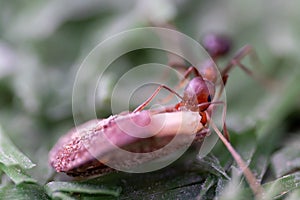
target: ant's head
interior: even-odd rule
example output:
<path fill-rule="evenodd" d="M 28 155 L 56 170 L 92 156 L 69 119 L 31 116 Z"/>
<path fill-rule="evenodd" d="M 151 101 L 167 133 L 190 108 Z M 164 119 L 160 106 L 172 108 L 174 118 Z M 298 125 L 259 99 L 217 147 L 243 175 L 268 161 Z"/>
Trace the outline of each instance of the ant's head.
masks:
<path fill-rule="evenodd" d="M 222 35 L 212 34 L 208 34 L 203 38 L 203 42 L 202 42 L 204 47 L 208 52 L 212 58 L 215 58 L 226 55 L 229 51 L 231 47 L 231 43 L 230 39 Z"/>
<path fill-rule="evenodd" d="M 195 111 L 199 110 L 200 111 L 204 111 L 208 108 L 210 104 L 209 104 L 212 100 L 214 96 L 215 92 L 215 88 L 212 82 L 205 80 L 200 76 L 196 76 L 198 77 L 195 77 L 189 82 L 184 91 L 183 102 L 186 107 L 190 110 Z M 209 103 L 204 105 L 199 106 L 199 104 L 203 104 L 204 103 Z"/>

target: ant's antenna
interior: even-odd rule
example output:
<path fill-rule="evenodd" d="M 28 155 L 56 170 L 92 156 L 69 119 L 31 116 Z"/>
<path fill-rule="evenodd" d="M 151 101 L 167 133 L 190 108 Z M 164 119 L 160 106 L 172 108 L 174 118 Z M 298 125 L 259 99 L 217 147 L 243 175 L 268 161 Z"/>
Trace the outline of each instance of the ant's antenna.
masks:
<path fill-rule="evenodd" d="M 174 94 L 179 98 L 182 100 L 184 98 L 182 97 L 176 92 L 167 86 L 163 85 L 160 85 L 148 99 L 136 108 L 133 112 L 134 113 L 135 113 L 144 109 L 153 99 L 159 92 L 162 88 L 163 88 L 169 91 L 173 94 Z"/>

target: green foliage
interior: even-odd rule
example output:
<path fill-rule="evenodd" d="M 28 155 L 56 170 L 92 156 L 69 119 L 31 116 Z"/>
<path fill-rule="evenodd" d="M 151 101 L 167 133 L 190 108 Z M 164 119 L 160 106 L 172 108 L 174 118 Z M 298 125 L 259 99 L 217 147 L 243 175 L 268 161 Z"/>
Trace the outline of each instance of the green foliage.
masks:
<path fill-rule="evenodd" d="M 271 88 L 266 87 L 247 75 L 241 69 L 235 69 L 230 73 L 226 89 L 228 111 L 226 119 L 231 136 L 231 142 L 261 182 L 266 192 L 266 199 L 283 199 L 292 200 L 300 198 L 299 175 L 300 164 L 299 155 L 300 72 L 299 68 L 300 58 L 300 14 L 298 1 L 221 1 L 200 1 L 196 0 L 182 1 L 155 0 L 127 1 L 96 1 L 64 0 L 62 1 L 1 1 L 0 16 L 0 179 L 0 199 L 89 199 L 223 199 L 253 199 L 253 195 L 241 172 L 223 144 L 219 142 L 208 156 L 200 159 L 194 154 L 186 153 L 185 158 L 166 168 L 158 171 L 142 174 L 113 173 L 88 180 L 72 179 L 60 174 L 53 175 L 53 171 L 48 164 L 48 153 L 59 137 L 74 126 L 72 111 L 72 91 L 76 73 L 80 64 L 90 51 L 100 42 L 112 35 L 127 29 L 172 22 L 182 32 L 198 40 L 207 32 L 225 33 L 231 37 L 235 45 L 231 54 L 218 63 L 222 68 L 239 48 L 248 43 L 254 47 L 259 58 L 260 66 L 247 57 L 242 62 L 255 73 L 275 83 Z M 96 111 L 100 119 L 111 115 L 110 102 L 114 83 L 126 72 L 134 66 L 151 62 L 167 64 L 167 57 L 164 51 L 144 50 L 129 53 L 114 61 L 106 72 L 99 88 L 101 95 L 96 96 Z M 159 78 L 152 76 L 159 76 L 144 72 L 136 78 L 140 80 Z M 135 99 L 131 106 L 133 108 L 145 99 L 145 93 Z M 138 42 L 144 36 L 135 36 L 124 45 Z M 98 58 L 91 63 L 103 68 Z M 88 80 L 96 75 L 92 73 L 84 77 Z M 123 105 L 123 98 L 119 98 L 117 104 Z M 128 93 L 125 87 L 120 96 Z M 106 53 L 114 51 L 111 46 Z"/>
<path fill-rule="evenodd" d="M 1 163 L 6 166 L 10 166 L 17 165 L 21 168 L 25 169 L 29 169 L 35 166 L 36 165 L 32 163 L 31 160 L 18 150 L 13 144 L 7 137 L 3 132 L 2 128 L 0 126 L 0 163 Z"/>
<path fill-rule="evenodd" d="M 46 193 L 53 198 L 63 194 L 65 192 L 72 193 L 76 193 L 94 195 L 100 195 L 98 194 L 107 195 L 111 195 L 116 197 L 120 196 L 121 188 L 108 188 L 105 186 L 93 184 L 80 183 L 62 182 L 51 182 L 46 185 L 45 186 Z"/>

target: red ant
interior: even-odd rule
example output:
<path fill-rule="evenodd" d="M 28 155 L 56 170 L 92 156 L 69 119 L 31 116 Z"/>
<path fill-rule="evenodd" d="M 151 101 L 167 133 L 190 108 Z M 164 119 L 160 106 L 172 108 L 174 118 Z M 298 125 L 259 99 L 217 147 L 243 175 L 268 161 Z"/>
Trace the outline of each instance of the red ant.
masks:
<path fill-rule="evenodd" d="M 198 70 L 196 67 L 189 67 L 185 72 L 183 76 L 184 80 L 181 81 L 180 86 L 190 74 L 194 74 L 194 77 L 189 81 L 184 90 L 183 97 L 182 97 L 175 91 L 164 85 L 160 85 L 148 99 L 134 110 L 133 113 L 136 113 L 144 109 L 159 92 L 162 88 L 166 89 L 181 99 L 181 102 L 177 103 L 175 106 L 166 108 L 165 112 L 172 112 L 188 110 L 191 111 L 198 112 L 201 117 L 201 123 L 205 128 L 198 133 L 195 139 L 203 139 L 209 131 L 207 127 L 209 122 L 210 122 L 212 126 L 222 141 L 231 153 L 243 171 L 250 186 L 255 193 L 256 194 L 261 194 L 262 190 L 254 175 L 252 173 L 239 155 L 234 149 L 229 142 L 229 134 L 226 127 L 226 122 L 223 126 L 224 136 L 222 134 L 210 119 L 212 109 L 210 105 L 224 103 L 222 102 L 212 101 L 215 95 L 215 87 L 217 83 L 217 72 L 213 62 L 216 61 L 221 57 L 227 55 L 231 47 L 231 43 L 229 39 L 223 36 L 211 34 L 205 37 L 203 43 L 204 47 L 208 52 L 212 59 L 210 62 L 208 62 Z M 222 85 L 224 86 L 227 82 L 228 77 L 228 73 L 233 67 L 238 66 L 249 75 L 256 78 L 251 71 L 242 64 L 241 61 L 247 55 L 251 54 L 255 57 L 255 53 L 251 46 L 247 45 L 239 50 L 233 57 L 227 65 L 221 72 Z M 223 87 L 218 95 L 219 96 L 222 94 Z M 263 79 L 257 79 L 265 83 Z"/>
<path fill-rule="evenodd" d="M 172 120 L 177 120 L 176 112 L 187 111 L 191 113 L 199 113 L 197 120 L 199 119 L 201 125 L 196 134 L 195 141 L 201 140 L 208 134 L 208 125 L 210 124 L 236 161 L 242 170 L 250 186 L 256 195 L 260 195 L 262 190 L 255 177 L 242 159 L 229 142 L 229 135 L 224 122 L 224 129 L 223 127 L 225 138 L 210 118 L 214 104 L 224 104 L 224 102 L 212 101 L 221 94 L 223 87 L 217 97 L 215 94 L 215 88 L 218 83 L 217 72 L 212 61 L 199 69 L 195 67 L 189 67 L 184 74 L 184 80 L 180 82 L 181 86 L 191 73 L 195 77 L 191 79 L 186 86 L 182 97 L 175 91 L 164 85 L 160 85 L 151 96 L 131 113 L 116 115 L 104 120 L 98 122 L 94 122 L 92 128 L 86 129 L 80 128 L 77 130 L 73 130 L 59 140 L 50 152 L 49 157 L 50 164 L 58 171 L 62 171 L 72 175 L 77 175 L 84 174 L 88 175 L 95 174 L 97 170 L 101 173 L 111 170 L 89 153 L 92 151 L 97 155 L 104 156 L 107 161 L 122 159 L 122 157 L 117 157 L 112 149 L 107 143 L 107 138 L 103 139 L 103 134 L 106 137 L 115 139 L 115 143 L 125 147 L 141 140 L 129 136 L 115 124 L 119 121 L 127 123 L 134 118 L 144 125 L 144 121 L 148 121 L 149 115 L 158 116 L 155 113 L 164 115 L 170 112 Z M 230 43 L 228 39 L 214 35 L 208 35 L 204 41 L 204 46 L 214 61 L 227 54 L 230 48 Z M 179 97 L 181 101 L 175 105 L 167 107 L 160 111 L 143 110 L 158 93 L 163 88 L 167 90 Z M 234 66 L 238 66 L 250 75 L 252 73 L 239 61 L 247 55 L 253 53 L 251 46 L 245 46 L 237 53 L 229 63 L 221 72 L 221 85 L 226 84 L 229 72 Z M 166 128 L 160 131 L 161 135 L 157 136 L 162 138 L 171 136 L 177 133 L 172 132 L 174 124 L 168 124 Z M 159 145 L 153 142 L 151 138 L 147 140 L 151 148 L 157 149 Z M 179 122 L 174 125 L 182 126 Z M 182 130 L 186 132 L 190 130 Z"/>
<path fill-rule="evenodd" d="M 199 69 L 193 66 L 188 68 L 183 75 L 184 79 L 180 83 L 179 85 L 182 85 L 189 75 L 193 73 L 195 77 L 191 79 L 184 90 L 184 94 L 182 98 L 178 93 L 164 85 L 159 86 L 150 97 L 133 111 L 134 113 L 140 111 L 146 107 L 149 103 L 158 93 L 162 88 L 169 90 L 173 94 L 183 100 L 173 108 L 173 111 L 188 110 L 194 111 L 198 111 L 202 118 L 201 123 L 205 125 L 207 122 L 208 115 L 212 113 L 207 113 L 207 108 L 213 103 L 211 102 L 214 98 L 218 79 L 218 74 L 217 70 L 214 66 L 214 62 L 220 58 L 228 54 L 230 50 L 231 46 L 231 42 L 227 37 L 213 34 L 210 34 L 205 37 L 203 41 L 203 45 L 213 60 L 209 60 L 202 66 Z M 246 56 L 250 54 L 256 56 L 251 46 L 247 45 L 239 50 L 227 65 L 221 72 L 221 77 L 222 81 L 221 85 L 226 85 L 228 77 L 228 72 L 235 66 L 239 67 L 251 76 L 255 77 L 252 72 L 241 63 L 241 60 Z M 229 141 L 229 135 L 226 128 L 226 124 L 224 124 L 224 132 L 225 136 Z M 218 99 L 222 92 L 223 87 L 219 92 Z M 178 65 L 175 67 L 183 67 L 182 65 Z M 222 102 L 214 102 L 213 104 L 220 103 Z"/>

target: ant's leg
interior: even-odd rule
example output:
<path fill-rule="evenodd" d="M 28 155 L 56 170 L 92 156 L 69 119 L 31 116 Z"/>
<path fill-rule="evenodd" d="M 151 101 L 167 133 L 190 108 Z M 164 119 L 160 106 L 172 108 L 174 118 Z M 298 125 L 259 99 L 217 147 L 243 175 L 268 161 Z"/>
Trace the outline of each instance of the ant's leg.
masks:
<path fill-rule="evenodd" d="M 230 136 L 228 131 L 227 128 L 226 121 L 223 126 L 223 130 L 224 134 L 223 132 L 225 139 L 226 137 L 227 141 L 230 141 Z"/>
<path fill-rule="evenodd" d="M 254 65 L 254 66 L 259 65 L 258 57 L 255 51 L 250 45 L 246 45 L 239 50 L 223 70 L 222 69 L 221 75 L 223 80 L 223 84 L 225 85 L 227 81 L 229 71 L 235 66 L 240 68 L 247 74 L 255 79 L 259 82 L 264 86 L 270 86 L 271 82 L 272 81 L 268 80 L 264 77 L 259 76 L 259 74 L 255 74 L 244 65 L 241 62 L 241 60 L 245 57 L 249 55 L 251 58 L 251 60 L 255 62 Z"/>
<path fill-rule="evenodd" d="M 250 45 L 246 45 L 239 50 L 227 65 L 221 72 L 221 76 L 222 78 L 223 84 L 220 89 L 217 96 L 220 97 L 222 94 L 225 86 L 227 82 L 228 76 L 229 71 L 234 67 L 238 67 L 242 69 L 243 71 L 254 79 L 258 81 L 262 86 L 268 88 L 266 89 L 271 89 L 272 84 L 273 86 L 273 81 L 260 76 L 256 73 L 254 73 L 250 70 L 244 65 L 241 62 L 242 59 L 247 56 L 250 56 L 252 61 L 255 61 L 255 64 L 259 65 L 258 57 L 255 51 Z"/>
<path fill-rule="evenodd" d="M 183 98 L 176 92 L 168 87 L 164 85 L 160 85 L 149 98 L 134 110 L 133 113 L 135 113 L 144 109 L 153 99 L 159 92 L 162 88 L 163 88 L 169 91 L 173 94 L 174 94 L 181 99 Z"/>
<path fill-rule="evenodd" d="M 262 198 L 263 190 L 260 184 L 254 175 L 247 166 L 246 164 L 236 150 L 234 149 L 229 141 L 229 133 L 227 129 L 225 121 L 226 113 L 226 106 L 224 102 L 213 102 L 211 103 L 218 104 L 223 104 L 224 106 L 224 110 L 223 115 L 222 117 L 224 121 L 223 128 L 224 133 L 222 134 L 215 124 L 210 118 L 210 117 L 209 113 L 207 115 L 208 121 L 221 140 L 233 157 L 244 174 L 249 185 L 252 190 L 257 198 L 258 199 Z M 209 111 L 205 111 L 207 112 L 212 112 L 213 106 Z"/>
<path fill-rule="evenodd" d="M 257 57 L 255 52 L 251 46 L 249 45 L 247 45 L 238 50 L 238 51 L 233 57 L 229 63 L 227 65 L 222 71 L 221 73 L 222 77 L 227 74 L 228 74 L 231 69 L 235 66 L 240 66 L 238 65 L 243 58 L 248 55 L 252 55 L 256 57 L 252 57 L 255 58 L 257 61 Z M 253 74 L 252 73 L 249 69 L 242 67 L 241 68 L 247 73 Z"/>
<path fill-rule="evenodd" d="M 216 125 L 212 122 L 211 123 L 212 127 L 215 131 L 220 139 L 221 139 L 223 143 L 231 154 L 237 163 L 240 168 L 243 172 L 250 187 L 255 195 L 257 199 L 261 199 L 261 198 L 263 194 L 263 189 L 258 181 L 254 175 L 247 166 L 246 164 L 238 153 L 233 147 L 230 143 L 223 135 L 219 130 Z"/>

